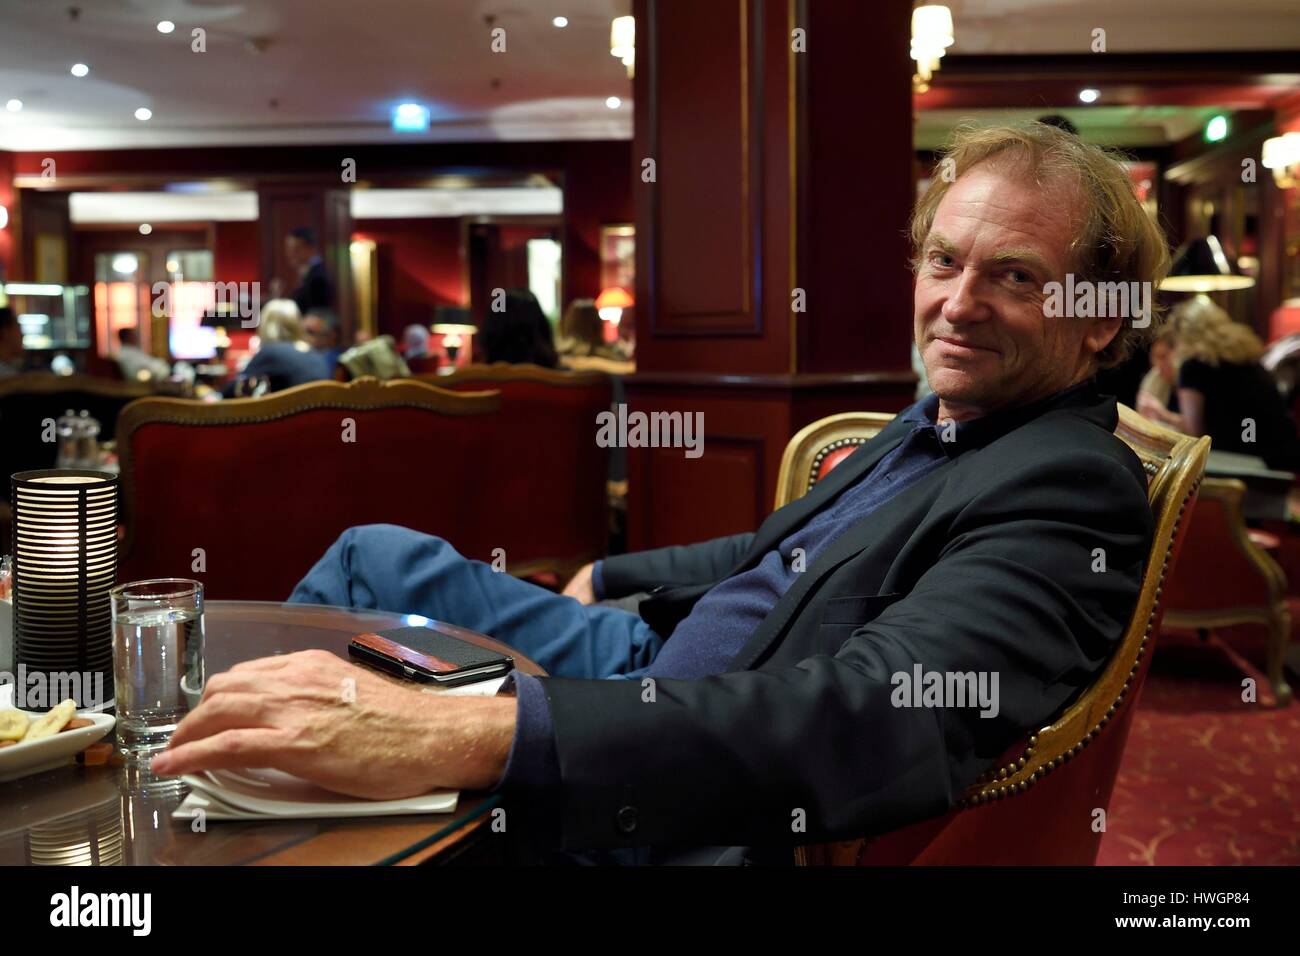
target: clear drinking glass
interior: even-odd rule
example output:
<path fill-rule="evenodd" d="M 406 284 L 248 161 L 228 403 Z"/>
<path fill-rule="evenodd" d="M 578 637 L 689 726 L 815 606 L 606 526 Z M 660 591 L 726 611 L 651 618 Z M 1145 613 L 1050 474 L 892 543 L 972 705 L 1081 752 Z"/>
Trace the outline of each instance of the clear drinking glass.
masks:
<path fill-rule="evenodd" d="M 112 590 L 113 650 L 118 749 L 129 757 L 164 748 L 180 719 L 202 696 L 204 681 L 203 585 L 197 581 L 173 578 L 142 581 L 122 585 Z"/>

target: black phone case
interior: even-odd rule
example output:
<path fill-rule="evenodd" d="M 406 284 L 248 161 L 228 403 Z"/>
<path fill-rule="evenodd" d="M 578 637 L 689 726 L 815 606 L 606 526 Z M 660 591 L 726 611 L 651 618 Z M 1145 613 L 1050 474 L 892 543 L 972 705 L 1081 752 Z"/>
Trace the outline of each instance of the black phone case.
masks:
<path fill-rule="evenodd" d="M 351 655 L 389 672 L 417 681 L 452 686 L 490 679 L 508 673 L 514 666 L 513 658 L 479 646 L 448 632 L 464 629 L 435 622 L 429 627 L 405 627 L 359 635 L 347 646 Z M 385 644 L 397 645 L 386 649 Z M 404 651 L 416 652 L 399 655 Z"/>

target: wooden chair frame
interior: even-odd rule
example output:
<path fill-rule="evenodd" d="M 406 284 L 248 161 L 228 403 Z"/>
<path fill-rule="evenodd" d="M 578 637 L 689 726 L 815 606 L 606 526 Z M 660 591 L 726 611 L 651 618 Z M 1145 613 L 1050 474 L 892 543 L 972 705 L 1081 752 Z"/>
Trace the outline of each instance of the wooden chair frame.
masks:
<path fill-rule="evenodd" d="M 497 362 L 490 364 L 473 364 L 458 368 L 449 374 L 427 373 L 412 376 L 414 380 L 438 386 L 469 380 L 474 381 L 484 380 L 499 381 L 525 380 L 542 382 L 559 386 L 586 386 L 608 381 L 610 375 L 600 371 L 582 371 L 546 368 L 534 364 Z"/>
<path fill-rule="evenodd" d="M 1207 610 L 1180 610 L 1173 606 L 1164 612 L 1164 626 L 1172 629 L 1201 631 L 1241 624 L 1259 624 L 1268 629 L 1266 674 L 1279 707 L 1288 706 L 1292 697 L 1292 690 L 1286 679 L 1284 666 L 1291 633 L 1291 617 L 1287 602 L 1287 579 L 1281 567 L 1268 553 L 1251 539 L 1242 512 L 1242 504 L 1246 489 L 1245 484 L 1237 479 L 1205 478 L 1200 487 L 1200 499 L 1217 499 L 1223 503 L 1230 536 L 1246 561 L 1258 571 L 1268 591 L 1268 600 L 1266 605 L 1245 605 Z"/>

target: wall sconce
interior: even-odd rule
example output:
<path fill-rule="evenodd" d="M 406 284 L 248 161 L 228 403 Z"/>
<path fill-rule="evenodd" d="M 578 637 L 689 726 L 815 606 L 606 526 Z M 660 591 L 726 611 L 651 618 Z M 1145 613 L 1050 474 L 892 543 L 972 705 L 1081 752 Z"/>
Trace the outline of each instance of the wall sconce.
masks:
<path fill-rule="evenodd" d="M 1289 132 L 1280 136 L 1267 139 L 1263 144 L 1261 164 L 1271 170 L 1278 188 L 1289 189 L 1300 185 L 1300 132 Z"/>
<path fill-rule="evenodd" d="M 22 471 L 11 476 L 15 667 L 48 674 L 79 675 L 65 685 L 79 707 L 104 705 L 112 694 L 104 694 L 105 686 L 112 687 L 112 629 L 109 591 L 113 587 L 117 568 L 117 518 L 118 476 L 90 470 Z"/>
<path fill-rule="evenodd" d="M 910 57 L 916 61 L 917 71 L 913 78 L 913 92 L 922 93 L 928 91 L 931 78 L 940 65 L 940 60 L 955 39 L 952 15 L 948 6 L 933 4 L 924 4 L 913 9 L 911 24 L 911 40 Z"/>
<path fill-rule="evenodd" d="M 7 227 L 9 220 L 9 214 L 8 209 L 4 206 L 0 204 L 0 229 L 3 229 Z"/>
<path fill-rule="evenodd" d="M 635 46 L 635 20 L 632 15 L 614 18 L 611 25 L 610 46 L 610 53 L 621 60 L 627 68 L 627 73 L 630 80 L 634 74 Z"/>

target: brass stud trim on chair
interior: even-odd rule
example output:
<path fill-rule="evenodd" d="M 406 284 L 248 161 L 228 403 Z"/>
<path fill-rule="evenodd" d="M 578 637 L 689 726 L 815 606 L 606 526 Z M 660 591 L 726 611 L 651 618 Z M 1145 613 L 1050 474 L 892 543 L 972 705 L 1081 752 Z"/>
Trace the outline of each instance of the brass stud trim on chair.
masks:
<path fill-rule="evenodd" d="M 867 439 L 856 437 L 849 437 L 836 440 L 823 447 L 815 456 L 810 467 L 805 493 L 812 490 L 819 479 L 821 468 L 826 458 L 835 451 L 848 446 L 864 445 Z"/>

